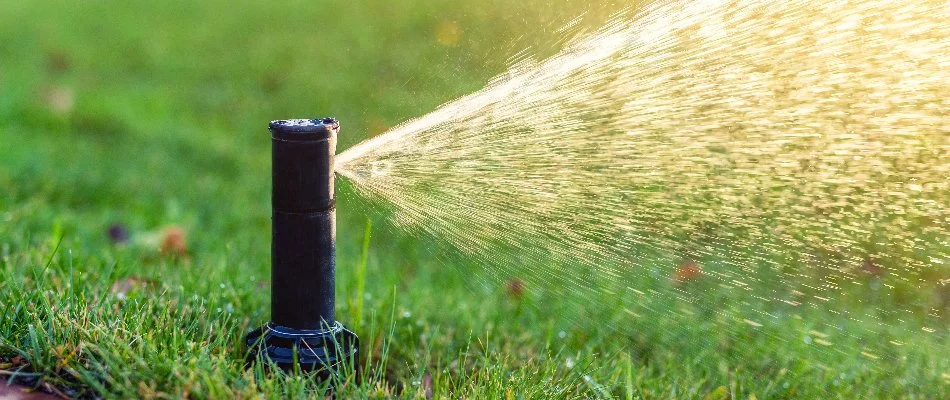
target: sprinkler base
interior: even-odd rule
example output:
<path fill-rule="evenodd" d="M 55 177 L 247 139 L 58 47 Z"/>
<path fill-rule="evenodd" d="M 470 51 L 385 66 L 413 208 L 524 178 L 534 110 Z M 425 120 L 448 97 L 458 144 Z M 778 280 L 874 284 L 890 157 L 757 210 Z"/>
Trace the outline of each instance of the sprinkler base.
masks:
<path fill-rule="evenodd" d="M 259 360 L 272 362 L 284 372 L 296 372 L 298 365 L 301 372 L 316 372 L 322 378 L 328 378 L 333 373 L 338 371 L 348 363 L 355 362 L 358 351 L 358 337 L 352 332 L 343 327 L 342 323 L 336 322 L 328 329 L 316 330 L 297 330 L 268 323 L 262 327 L 250 332 L 246 337 L 246 343 L 249 349 L 247 359 L 249 364 Z"/>

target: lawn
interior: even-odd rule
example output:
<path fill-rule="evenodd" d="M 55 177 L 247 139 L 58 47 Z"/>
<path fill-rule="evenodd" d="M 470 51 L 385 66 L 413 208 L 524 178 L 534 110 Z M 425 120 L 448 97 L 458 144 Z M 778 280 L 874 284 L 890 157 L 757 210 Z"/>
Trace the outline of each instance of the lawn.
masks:
<path fill-rule="evenodd" d="M 945 315 L 931 310 L 933 286 L 922 285 L 904 300 L 872 298 L 860 281 L 831 308 L 774 307 L 759 297 L 704 284 L 676 285 L 665 276 L 636 275 L 620 287 L 574 294 L 553 288 L 524 288 L 518 276 L 490 279 L 474 260 L 452 252 L 433 238 L 398 230 L 375 203 L 359 198 L 346 180 L 339 183 L 337 317 L 361 337 L 363 351 L 355 372 L 330 383 L 245 368 L 242 336 L 269 318 L 270 142 L 266 122 L 280 118 L 333 116 L 341 120 L 340 150 L 483 86 L 526 47 L 542 55 L 557 49 L 560 27 L 580 15 L 575 30 L 596 26 L 620 6 L 588 7 L 578 0 L 553 7 L 543 1 L 291 1 L 278 5 L 263 1 L 55 2 L 24 0 L 0 4 L 0 379 L 70 396 L 121 398 L 271 398 L 320 397 L 332 383 L 339 398 L 898 398 L 945 398 L 950 395 L 950 346 Z M 627 287 L 650 288 L 648 302 L 616 294 Z M 674 271 L 679 261 L 657 257 L 650 265 Z M 739 317 L 768 312 L 769 324 Z M 528 275 L 541 266 L 526 265 L 516 270 Z M 886 311 L 912 309 L 900 317 Z"/>

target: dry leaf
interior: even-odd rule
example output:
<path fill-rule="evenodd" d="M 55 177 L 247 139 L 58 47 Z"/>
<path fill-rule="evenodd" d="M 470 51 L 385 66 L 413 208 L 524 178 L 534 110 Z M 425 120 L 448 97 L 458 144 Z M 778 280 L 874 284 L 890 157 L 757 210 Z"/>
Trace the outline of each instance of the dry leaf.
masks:
<path fill-rule="evenodd" d="M 62 51 L 51 51 L 47 54 L 46 61 L 47 70 L 53 73 L 60 74 L 69 71 L 71 67 L 71 63 L 68 54 Z"/>
<path fill-rule="evenodd" d="M 427 400 L 431 400 L 434 396 L 433 383 L 433 379 L 431 374 L 427 374 L 423 376 L 422 385 L 425 392 L 425 397 Z"/>
<path fill-rule="evenodd" d="M 695 261 L 689 260 L 678 266 L 674 272 L 673 277 L 673 281 L 678 284 L 694 280 L 700 277 L 703 273 L 702 265 Z"/>
<path fill-rule="evenodd" d="M 16 356 L 12 358 L 10 362 L 11 362 L 13 367 L 17 367 L 26 365 L 30 364 L 28 363 L 30 362 L 21 355 L 16 355 Z"/>
<path fill-rule="evenodd" d="M 868 275 L 875 276 L 881 276 L 885 274 L 885 269 L 873 259 L 867 259 L 862 263 L 861 267 L 861 271 Z"/>
<path fill-rule="evenodd" d="M 185 232 L 181 227 L 175 226 L 169 226 L 162 230 L 160 245 L 159 246 L 160 254 L 183 257 L 187 256 L 188 248 L 187 250 L 186 236 Z"/>
<path fill-rule="evenodd" d="M 521 299 L 525 291 L 525 282 L 517 278 L 512 278 L 507 281 L 506 286 L 506 292 L 509 297 L 515 299 Z"/>

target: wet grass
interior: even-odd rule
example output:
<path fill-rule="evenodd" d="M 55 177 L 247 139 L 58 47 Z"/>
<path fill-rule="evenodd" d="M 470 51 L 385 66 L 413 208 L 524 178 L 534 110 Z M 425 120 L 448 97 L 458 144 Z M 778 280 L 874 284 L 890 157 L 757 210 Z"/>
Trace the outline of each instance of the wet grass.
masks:
<path fill-rule="evenodd" d="M 320 396 L 327 387 L 307 378 L 245 369 L 241 337 L 267 319 L 269 262 L 269 142 L 265 122 L 275 118 L 333 115 L 343 122 L 341 149 L 483 85 L 517 50 L 550 33 L 580 7 L 579 2 L 556 9 L 539 3 L 473 2 L 292 2 L 280 8 L 265 2 L 146 2 L 51 4 L 33 1 L 5 4 L 0 17 L 0 273 L 0 378 L 32 385 L 47 383 L 68 395 L 121 398 L 283 398 Z M 945 318 L 925 315 L 906 323 L 937 330 L 932 334 L 868 337 L 866 332 L 890 333 L 823 310 L 774 310 L 775 321 L 760 326 L 719 321 L 714 307 L 767 309 L 753 299 L 705 286 L 675 287 L 665 277 L 629 284 L 658 291 L 701 291 L 717 305 L 662 296 L 638 310 L 607 291 L 584 306 L 565 301 L 557 290 L 528 292 L 484 278 L 473 261 L 444 254 L 433 238 L 408 237 L 383 221 L 340 182 L 338 317 L 360 334 L 364 352 L 354 373 L 333 382 L 341 397 L 468 398 L 946 398 L 950 373 Z M 882 362 L 837 349 L 860 349 L 865 342 L 890 340 L 903 343 L 893 354 L 871 354 Z M 187 254 L 163 248 L 163 228 L 174 224 L 186 232 Z M 115 245 L 105 232 L 117 222 L 130 231 L 130 241 Z M 883 301 L 849 308 L 855 312 L 897 309 L 907 304 Z M 815 337 L 815 320 L 840 328 Z M 791 331 L 814 341 L 783 342 Z"/>

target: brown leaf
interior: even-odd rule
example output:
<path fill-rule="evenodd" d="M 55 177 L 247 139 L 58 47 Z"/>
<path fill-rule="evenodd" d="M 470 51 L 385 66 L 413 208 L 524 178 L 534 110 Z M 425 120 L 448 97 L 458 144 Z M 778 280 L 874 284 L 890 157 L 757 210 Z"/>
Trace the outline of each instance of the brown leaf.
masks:
<path fill-rule="evenodd" d="M 513 299 L 521 299 L 525 291 L 525 282 L 517 278 L 512 278 L 507 281 L 506 286 L 506 292 L 509 297 Z"/>
<path fill-rule="evenodd" d="M 427 400 L 431 400 L 434 396 L 433 383 L 433 379 L 431 374 L 427 374 L 423 376 L 422 385 L 425 392 L 425 397 Z"/>
<path fill-rule="evenodd" d="M 13 367 L 17 367 L 27 365 L 29 364 L 29 361 L 21 355 L 16 355 L 16 356 L 12 358 L 10 362 L 11 362 Z"/>
<path fill-rule="evenodd" d="M 51 51 L 47 54 L 46 61 L 46 65 L 48 70 L 53 73 L 60 74 L 68 71 L 71 67 L 70 59 L 68 54 L 62 51 Z"/>
<path fill-rule="evenodd" d="M 188 250 L 186 240 L 186 233 L 181 227 L 175 226 L 170 226 L 163 229 L 162 234 L 161 233 L 162 238 L 159 247 L 161 254 L 182 257 L 187 256 Z"/>
<path fill-rule="evenodd" d="M 873 259 L 866 259 L 861 266 L 861 271 L 868 275 L 875 276 L 882 276 L 886 272 L 884 268 Z"/>
<path fill-rule="evenodd" d="M 702 266 L 697 262 L 692 260 L 688 260 L 677 267 L 673 275 L 673 281 L 678 284 L 679 284 L 695 280 L 703 274 Z"/>

